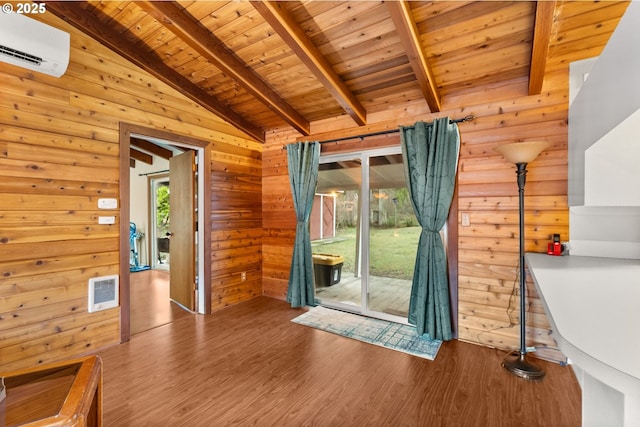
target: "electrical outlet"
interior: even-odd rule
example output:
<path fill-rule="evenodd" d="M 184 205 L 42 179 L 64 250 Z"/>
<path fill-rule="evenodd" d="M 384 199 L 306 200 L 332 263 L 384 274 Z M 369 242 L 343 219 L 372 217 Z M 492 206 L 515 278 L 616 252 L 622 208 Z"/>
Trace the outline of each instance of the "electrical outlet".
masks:
<path fill-rule="evenodd" d="M 469 227 L 470 225 L 470 217 L 468 213 L 462 213 L 461 216 L 461 222 L 463 227 Z"/>
<path fill-rule="evenodd" d="M 246 272 L 242 271 L 244 272 L 241 272 L 241 280 L 242 282 L 246 281 Z"/>

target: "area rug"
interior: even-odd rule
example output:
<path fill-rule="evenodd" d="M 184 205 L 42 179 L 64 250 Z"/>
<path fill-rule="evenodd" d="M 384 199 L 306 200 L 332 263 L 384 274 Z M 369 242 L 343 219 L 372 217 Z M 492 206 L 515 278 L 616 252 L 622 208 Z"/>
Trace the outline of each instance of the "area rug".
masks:
<path fill-rule="evenodd" d="M 430 360 L 434 360 L 443 341 L 429 339 L 428 335 L 418 336 L 415 327 L 349 313 L 320 306 L 316 306 L 292 320 L 293 322 L 361 341 L 399 351 Z"/>

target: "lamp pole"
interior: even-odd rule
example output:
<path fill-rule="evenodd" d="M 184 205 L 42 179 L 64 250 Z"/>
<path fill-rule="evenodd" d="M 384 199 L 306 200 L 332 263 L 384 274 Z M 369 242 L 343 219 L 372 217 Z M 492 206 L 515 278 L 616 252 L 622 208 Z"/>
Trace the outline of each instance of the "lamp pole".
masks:
<path fill-rule="evenodd" d="M 541 379 L 544 375 L 544 371 L 527 360 L 526 343 L 526 307 L 525 300 L 526 296 L 525 253 L 524 222 L 524 192 L 527 170 L 527 164 L 535 159 L 551 143 L 544 141 L 527 141 L 521 142 L 501 144 L 496 147 L 496 151 L 503 155 L 506 160 L 516 165 L 516 171 L 519 196 L 519 268 L 520 310 L 520 348 L 517 354 L 512 353 L 503 360 L 502 366 L 516 375 L 528 380 Z"/>
<path fill-rule="evenodd" d="M 522 320 L 520 323 L 520 354 L 526 353 L 526 326 L 524 320 L 525 320 L 526 306 L 524 288 L 524 284 L 526 280 L 526 274 L 524 266 L 525 261 L 524 257 L 525 249 L 524 224 L 524 188 L 526 183 L 527 165 L 526 163 L 518 163 L 516 166 L 516 170 L 519 198 L 519 273 L 520 295 L 520 310 L 522 314 Z"/>
<path fill-rule="evenodd" d="M 520 305 L 520 348 L 518 353 L 515 357 L 511 355 L 504 359 L 502 366 L 511 372 L 525 379 L 541 379 L 544 375 L 544 371 L 535 365 L 528 361 L 526 351 L 526 299 L 525 285 L 526 281 L 525 262 L 524 214 L 524 189 L 526 181 L 527 163 L 516 163 L 516 170 L 519 198 L 519 273 Z"/>

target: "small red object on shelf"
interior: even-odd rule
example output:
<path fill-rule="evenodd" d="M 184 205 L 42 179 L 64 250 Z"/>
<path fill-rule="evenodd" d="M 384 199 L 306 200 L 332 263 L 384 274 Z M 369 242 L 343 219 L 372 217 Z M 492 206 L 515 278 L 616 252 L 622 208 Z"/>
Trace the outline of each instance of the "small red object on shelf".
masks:
<path fill-rule="evenodd" d="M 563 252 L 563 246 L 560 242 L 560 235 L 558 234 L 554 234 L 553 237 L 553 242 L 549 242 L 548 245 L 547 253 L 550 255 L 560 256 Z"/>

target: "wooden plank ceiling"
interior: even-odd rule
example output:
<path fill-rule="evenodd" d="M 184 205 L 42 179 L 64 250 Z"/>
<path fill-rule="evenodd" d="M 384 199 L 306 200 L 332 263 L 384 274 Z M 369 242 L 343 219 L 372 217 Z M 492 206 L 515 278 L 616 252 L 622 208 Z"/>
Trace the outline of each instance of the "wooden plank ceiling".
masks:
<path fill-rule="evenodd" d="M 577 60 L 599 55 L 629 2 L 553 1 L 528 2 L 468 1 L 407 2 L 403 1 L 290 1 L 285 2 L 207 1 L 91 1 L 87 2 L 47 2 L 47 9 L 241 129 L 252 138 L 264 142 L 266 132 L 291 126 L 304 136 L 310 134 L 310 123 L 343 115 L 350 115 L 355 125 L 366 125 L 368 114 L 395 108 L 409 101 L 423 99 L 432 113 L 440 111 L 444 98 L 464 100 L 464 94 L 482 87 L 496 86 L 513 79 L 529 78 L 529 94 L 541 93 L 546 74 Z M 455 109 L 464 105 L 446 105 Z"/>

